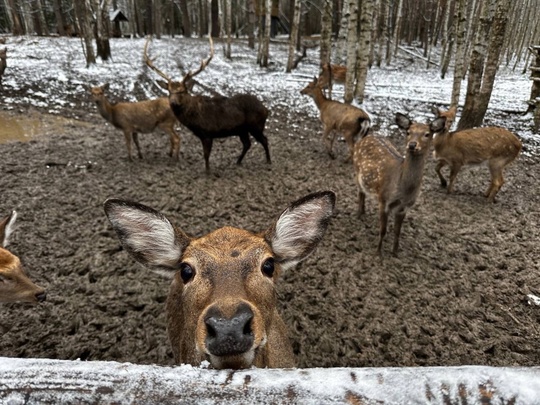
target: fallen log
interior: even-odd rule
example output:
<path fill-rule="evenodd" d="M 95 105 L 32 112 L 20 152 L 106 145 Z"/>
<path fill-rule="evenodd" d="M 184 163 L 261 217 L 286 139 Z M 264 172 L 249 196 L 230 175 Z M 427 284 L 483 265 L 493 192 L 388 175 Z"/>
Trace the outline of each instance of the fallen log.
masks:
<path fill-rule="evenodd" d="M 406 368 L 251 369 L 239 371 L 223 370 L 219 371 L 185 365 L 173 367 L 97 361 L 71 361 L 40 359 L 20 359 L 0 357 L 0 403 L 13 405 L 24 404 L 235 404 L 394 404 L 414 403 L 441 404 L 532 404 L 540 401 L 540 367 L 528 368 L 501 368 L 482 366 Z"/>

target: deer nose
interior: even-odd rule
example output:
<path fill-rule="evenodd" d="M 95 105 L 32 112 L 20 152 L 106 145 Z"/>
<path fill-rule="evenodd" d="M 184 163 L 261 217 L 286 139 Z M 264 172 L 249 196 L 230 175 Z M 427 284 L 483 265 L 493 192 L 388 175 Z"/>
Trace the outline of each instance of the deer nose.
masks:
<path fill-rule="evenodd" d="M 46 300 L 46 292 L 43 291 L 43 292 L 36 293 L 35 297 L 38 302 L 42 302 Z"/>
<path fill-rule="evenodd" d="M 414 151 L 416 149 L 417 143 L 418 142 L 410 142 L 409 145 L 409 150 Z"/>
<path fill-rule="evenodd" d="M 215 307 L 210 308 L 205 319 L 205 323 L 207 331 L 206 344 L 208 350 L 212 355 L 219 356 L 235 355 L 242 354 L 248 351 L 252 346 L 254 339 L 252 328 L 253 313 L 250 307 L 246 304 L 241 304 L 237 309 L 234 315 L 229 319 L 225 318 L 219 309 Z"/>

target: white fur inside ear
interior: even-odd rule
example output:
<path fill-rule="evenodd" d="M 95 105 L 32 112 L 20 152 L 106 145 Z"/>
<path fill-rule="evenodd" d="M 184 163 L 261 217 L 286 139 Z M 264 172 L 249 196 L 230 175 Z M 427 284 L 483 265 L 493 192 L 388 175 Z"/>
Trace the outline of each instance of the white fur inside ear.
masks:
<path fill-rule="evenodd" d="M 173 266 L 179 260 L 181 253 L 181 248 L 177 242 L 174 228 L 167 218 L 133 208 L 125 207 L 117 211 L 109 217 L 113 226 L 121 231 L 124 239 L 123 242 L 135 253 L 143 256 L 150 266 L 166 267 Z"/>
<path fill-rule="evenodd" d="M 14 229 L 14 224 L 16 220 L 17 216 L 17 212 L 16 211 L 12 211 L 11 217 L 7 224 L 6 225 L 4 232 L 4 239 L 2 242 L 2 247 L 6 247 L 9 243 L 9 238 L 12 233 L 13 233 Z"/>
<path fill-rule="evenodd" d="M 275 235 L 272 243 L 272 247 L 275 253 L 281 257 L 287 259 L 296 259 L 282 267 L 291 267 L 303 259 L 306 250 L 306 246 L 312 244 L 320 239 L 322 230 L 320 226 L 320 221 L 325 216 L 320 202 L 314 201 L 305 203 L 300 206 L 293 209 L 289 208 L 281 215 L 276 224 L 275 229 Z"/>

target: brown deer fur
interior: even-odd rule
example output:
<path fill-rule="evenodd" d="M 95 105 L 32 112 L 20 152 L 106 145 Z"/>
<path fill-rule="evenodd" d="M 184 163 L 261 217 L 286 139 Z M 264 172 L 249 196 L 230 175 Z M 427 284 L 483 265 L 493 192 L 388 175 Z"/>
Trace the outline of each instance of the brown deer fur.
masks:
<path fill-rule="evenodd" d="M 347 67 L 342 65 L 331 65 L 327 63 L 322 65 L 322 70 L 318 78 L 321 88 L 324 89 L 328 88 L 329 92 L 329 99 L 332 99 L 332 88 L 334 83 L 345 84 L 347 71 Z"/>
<path fill-rule="evenodd" d="M 2 83 L 2 78 L 4 74 L 5 70 L 7 66 L 7 48 L 3 48 L 5 49 L 0 50 L 0 86 Z"/>
<path fill-rule="evenodd" d="M 447 128 L 444 132 L 437 135 L 434 140 L 434 157 L 437 161 L 436 172 L 440 180 L 442 187 L 447 187 L 447 193 L 452 193 L 457 175 L 463 166 L 479 164 L 487 162 L 491 176 L 491 181 L 485 195 L 490 203 L 494 201 L 496 195 L 504 183 L 503 172 L 504 168 L 514 161 L 522 148 L 522 143 L 516 135 L 506 129 L 498 127 L 483 127 L 451 132 Z M 448 164 L 450 168 L 449 184 L 441 173 L 442 168 Z M 450 112 L 437 110 L 435 115 L 443 117 Z"/>
<path fill-rule="evenodd" d="M 131 140 L 133 140 L 137 149 L 139 158 L 142 158 L 138 137 L 138 133 L 152 133 L 157 127 L 168 134 L 170 138 L 170 148 L 169 155 L 178 160 L 179 156 L 180 142 L 180 137 L 174 128 L 177 123 L 176 117 L 170 108 L 168 99 L 164 97 L 152 100 L 148 100 L 137 102 L 123 102 L 115 104 L 111 104 L 105 95 L 108 85 L 93 87 L 90 89 L 92 97 L 98 108 L 98 110 L 102 117 L 119 129 L 123 131 L 125 138 L 129 159 L 132 160 L 132 153 Z"/>
<path fill-rule="evenodd" d="M 380 230 L 377 253 L 381 254 L 383 240 L 386 234 L 388 217 L 394 211 L 394 236 L 393 253 L 397 254 L 402 223 L 409 208 L 413 206 L 420 192 L 424 167 L 434 133 L 444 130 L 445 118 L 438 118 L 429 125 L 413 122 L 405 115 L 398 113 L 395 119 L 399 127 L 407 131 L 407 146 L 404 158 L 388 140 L 368 135 L 356 143 L 353 159 L 358 187 L 358 215 L 362 216 L 365 211 L 365 199 L 366 195 L 372 196 L 378 201 Z"/>
<path fill-rule="evenodd" d="M 149 41 L 145 43 L 144 54 L 147 65 L 167 81 L 156 81 L 160 86 L 168 91 L 170 106 L 179 121 L 190 130 L 202 141 L 206 172 L 210 171 L 209 159 L 214 139 L 235 136 L 239 136 L 243 146 L 243 150 L 237 160 L 239 166 L 251 145 L 250 134 L 264 147 L 267 164 L 271 163 L 267 137 L 264 134 L 265 125 L 268 115 L 268 110 L 256 96 L 249 94 L 238 94 L 230 97 L 220 96 L 211 97 L 202 95 L 191 95 L 190 90 L 190 83 L 193 77 L 204 70 L 213 57 L 214 50 L 212 39 L 210 36 L 210 54 L 208 59 L 202 62 L 199 69 L 194 72 L 188 72 L 181 82 L 175 82 L 154 66 L 153 61 L 148 57 L 147 50 Z"/>
<path fill-rule="evenodd" d="M 371 123 L 370 119 L 367 113 L 360 108 L 326 98 L 322 91 L 321 85 L 316 77 L 301 92 L 301 94 L 308 95 L 313 98 L 317 107 L 320 112 L 320 119 L 323 125 L 323 142 L 329 155 L 334 159 L 333 146 L 338 133 L 342 133 L 349 148 L 349 153 L 346 160 L 350 159 L 352 155 L 356 138 L 365 136 L 369 130 Z M 328 136 L 333 132 L 331 138 Z"/>
<path fill-rule="evenodd" d="M 105 201 L 105 211 L 122 244 L 128 253 L 145 266 L 171 275 L 172 281 L 167 302 L 168 334 L 176 363 L 199 365 L 206 359 L 214 368 L 293 367 L 295 363 L 292 348 L 287 336 L 287 329 L 278 312 L 276 284 L 281 272 L 291 268 L 312 253 L 325 233 L 335 205 L 335 193 L 327 191 L 309 195 L 290 205 L 265 232 L 255 233 L 231 227 L 220 228 L 202 237 L 190 237 L 178 228 L 174 227 L 166 217 L 151 208 L 135 203 L 119 200 Z"/>
<path fill-rule="evenodd" d="M 0 220 L 0 303 L 17 302 L 26 302 L 35 303 L 44 301 L 47 297 L 44 289 L 34 284 L 25 273 L 18 257 L 13 254 L 5 248 L 7 246 L 9 237 L 13 230 L 13 226 L 17 215 L 14 210 L 10 215 Z"/>

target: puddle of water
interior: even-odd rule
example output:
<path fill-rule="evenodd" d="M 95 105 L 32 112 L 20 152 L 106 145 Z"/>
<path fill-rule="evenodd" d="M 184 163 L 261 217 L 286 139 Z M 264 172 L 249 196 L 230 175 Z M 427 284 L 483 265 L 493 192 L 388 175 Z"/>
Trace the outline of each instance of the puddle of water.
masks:
<path fill-rule="evenodd" d="M 45 135 L 63 132 L 65 127 L 71 120 L 62 117 L 49 114 L 43 114 L 36 112 L 26 114 L 16 115 L 4 111 L 0 111 L 0 143 L 4 143 L 12 141 L 28 141 L 37 137 Z"/>

